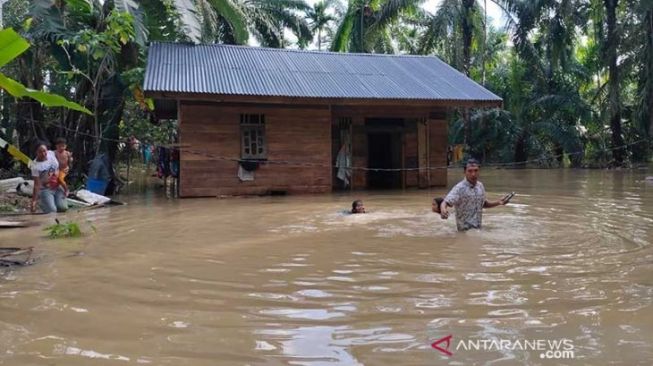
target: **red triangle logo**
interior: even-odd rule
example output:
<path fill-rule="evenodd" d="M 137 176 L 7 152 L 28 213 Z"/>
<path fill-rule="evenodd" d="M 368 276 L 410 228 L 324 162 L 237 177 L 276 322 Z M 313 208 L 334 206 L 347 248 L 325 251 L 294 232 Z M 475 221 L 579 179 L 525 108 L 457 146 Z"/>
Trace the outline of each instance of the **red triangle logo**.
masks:
<path fill-rule="evenodd" d="M 437 340 L 431 344 L 432 348 L 433 348 L 448 356 L 452 356 L 452 352 L 451 352 L 447 349 L 449 349 L 451 343 L 452 335 L 447 336 Z M 440 345 L 443 343 L 447 343 L 446 344 L 443 349 Z"/>

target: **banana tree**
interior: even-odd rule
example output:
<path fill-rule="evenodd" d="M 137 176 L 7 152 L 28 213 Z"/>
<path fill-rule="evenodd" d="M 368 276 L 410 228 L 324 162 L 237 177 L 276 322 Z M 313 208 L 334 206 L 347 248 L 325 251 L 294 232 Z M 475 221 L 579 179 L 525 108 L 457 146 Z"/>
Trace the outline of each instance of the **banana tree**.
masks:
<path fill-rule="evenodd" d="M 88 109 L 74 102 L 68 100 L 62 96 L 42 91 L 35 90 L 28 88 L 22 84 L 6 76 L 0 72 L 0 87 L 9 94 L 19 99 L 25 97 L 33 99 L 48 107 L 63 107 L 89 114 L 93 114 Z M 15 59 L 29 48 L 29 43 L 12 29 L 2 29 L 0 32 L 0 67 L 4 66 Z"/>
<path fill-rule="evenodd" d="M 64 97 L 59 95 L 38 90 L 31 89 L 16 81 L 6 76 L 4 73 L 0 72 L 0 89 L 17 99 L 28 98 L 34 100 L 47 107 L 63 107 L 78 111 L 87 114 L 93 114 L 88 109 L 78 104 L 68 100 Z M 26 51 L 30 47 L 29 43 L 12 29 L 9 28 L 0 30 L 0 68 L 8 64 Z M 3 168 L 9 168 L 11 159 L 3 159 Z M 8 116 L 4 115 L 3 119 L 5 122 Z"/>
<path fill-rule="evenodd" d="M 85 167 L 84 163 L 89 160 L 100 150 L 107 153 L 112 160 L 115 155 L 119 134 L 118 125 L 122 117 L 125 99 L 128 95 L 121 73 L 142 64 L 144 47 L 148 34 L 144 16 L 138 2 L 130 0 L 65 0 L 61 1 L 43 0 L 31 0 L 29 10 L 23 14 L 20 31 L 35 45 L 19 59 L 18 67 L 13 74 L 18 75 L 30 85 L 47 85 L 48 89 L 69 94 L 72 100 L 90 107 L 95 112 L 91 116 L 70 110 L 64 110 L 55 112 L 41 111 L 36 105 L 18 104 L 13 107 L 15 111 L 16 128 L 24 145 L 35 138 L 49 140 L 59 136 L 67 138 L 78 163 L 73 167 L 80 172 Z"/>

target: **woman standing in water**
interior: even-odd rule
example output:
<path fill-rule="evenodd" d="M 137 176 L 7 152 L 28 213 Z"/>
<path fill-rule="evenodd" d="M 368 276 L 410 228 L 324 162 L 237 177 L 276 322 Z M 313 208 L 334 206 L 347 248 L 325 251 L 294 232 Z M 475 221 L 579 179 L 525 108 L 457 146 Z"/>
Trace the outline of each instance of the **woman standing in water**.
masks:
<path fill-rule="evenodd" d="M 32 197 L 31 208 L 32 212 L 36 210 L 36 205 L 37 199 L 42 210 L 46 213 L 57 212 L 63 212 L 67 210 L 67 204 L 64 189 L 59 182 L 59 164 L 54 152 L 47 149 L 46 145 L 41 143 L 37 148 L 36 153 L 36 158 L 31 167 L 31 171 L 34 182 L 34 188 Z"/>

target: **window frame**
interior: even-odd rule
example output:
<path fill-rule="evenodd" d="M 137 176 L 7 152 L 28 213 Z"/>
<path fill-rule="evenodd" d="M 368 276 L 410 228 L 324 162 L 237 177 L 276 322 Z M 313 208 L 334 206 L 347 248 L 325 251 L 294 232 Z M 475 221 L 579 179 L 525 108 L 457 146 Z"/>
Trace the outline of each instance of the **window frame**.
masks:
<path fill-rule="evenodd" d="M 255 113 L 240 113 L 240 131 L 241 159 L 246 160 L 267 160 L 268 153 L 265 118 L 265 114 Z M 251 140 L 254 133 L 256 141 Z M 252 153 L 252 148 L 256 148 L 256 152 Z M 245 143 L 248 139 L 249 144 Z M 247 151 L 249 149 L 249 154 Z"/>

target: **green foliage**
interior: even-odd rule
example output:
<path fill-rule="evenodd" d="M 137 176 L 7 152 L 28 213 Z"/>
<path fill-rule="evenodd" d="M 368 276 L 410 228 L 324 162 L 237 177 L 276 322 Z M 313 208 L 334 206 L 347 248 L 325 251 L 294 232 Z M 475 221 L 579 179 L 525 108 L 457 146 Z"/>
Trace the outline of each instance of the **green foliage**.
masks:
<path fill-rule="evenodd" d="M 57 219 L 55 219 L 55 224 L 54 224 L 42 229 L 48 233 L 48 237 L 52 239 L 67 238 L 72 238 L 79 237 L 83 235 L 80 225 L 75 221 L 70 221 L 62 223 Z M 97 231 L 95 227 L 88 221 L 87 222 L 88 227 L 91 231 L 95 232 Z"/>
<path fill-rule="evenodd" d="M 43 230 L 47 232 L 49 237 L 52 239 L 66 238 L 75 237 L 80 237 L 82 234 L 81 230 L 79 226 L 76 222 L 72 222 L 60 223 L 57 219 L 56 223 L 45 228 Z"/>
<path fill-rule="evenodd" d="M 649 0 L 619 0 L 609 23 L 605 0 L 530 1 L 522 0 L 496 0 L 507 20 L 507 28 L 495 29 L 484 16 L 485 0 L 441 0 L 436 9 L 423 9 L 421 0 L 321 0 L 311 6 L 303 0 L 11 0 L 4 5 L 4 23 L 17 30 L 13 34 L 0 32 L 0 85 L 17 97 L 27 97 L 19 102 L 5 93 L 2 100 L 0 126 L 7 136 L 18 135 L 18 144 L 34 138 L 50 140 L 62 135 L 68 139 L 80 167 L 100 149 L 114 157 L 120 142 L 132 136 L 145 143 L 171 143 L 177 130 L 174 122 L 151 123 L 152 100 L 144 98 L 141 88 L 148 41 L 193 41 L 244 44 L 254 41 L 265 47 L 327 48 L 342 52 L 402 53 L 436 55 L 504 99 L 503 109 L 471 110 L 469 120 L 463 120 L 461 110 L 450 111 L 450 143 L 468 142 L 470 155 L 492 162 L 532 161 L 544 166 L 558 166 L 566 161 L 573 166 L 607 166 L 619 163 L 612 151 L 619 135 L 628 146 L 622 157 L 630 162 L 650 159 L 653 143 L 632 143 L 652 137 L 653 128 L 653 2 Z M 70 109 L 43 109 L 43 106 L 64 106 Z M 617 68 L 610 69 L 616 51 Z M 89 112 L 83 105 L 94 111 L 92 117 L 80 112 Z M 43 91 L 58 93 L 61 97 L 50 96 Z M 618 110 L 620 119 L 613 118 Z"/>
<path fill-rule="evenodd" d="M 47 107 L 63 107 L 89 114 L 93 114 L 88 109 L 61 96 L 42 91 L 33 90 L 26 87 L 22 84 L 5 76 L 4 74 L 0 73 L 0 87 L 16 98 L 28 97 L 38 101 Z M 0 67 L 5 65 L 17 57 L 28 49 L 29 45 L 26 40 L 19 35 L 12 29 L 4 29 L 0 31 Z"/>
<path fill-rule="evenodd" d="M 110 55 L 114 55 L 120 52 L 122 47 L 135 39 L 135 35 L 132 16 L 128 13 L 111 12 L 106 19 L 106 27 L 104 31 L 98 32 L 92 29 L 85 29 L 81 30 L 70 39 L 64 39 L 57 42 L 61 47 L 72 46 L 81 54 L 90 56 L 94 61 L 98 61 Z"/>
<path fill-rule="evenodd" d="M 336 11 L 340 10 L 340 5 L 337 0 L 322 0 L 315 3 L 312 8 L 306 11 L 306 18 L 309 23 L 310 30 L 317 38 L 317 44 L 318 50 L 322 50 L 323 41 L 332 39 L 333 31 L 332 27 L 338 19 L 336 14 L 331 12 L 332 10 Z"/>
<path fill-rule="evenodd" d="M 108 20 L 109 27 L 114 29 L 115 35 L 119 38 L 121 43 L 124 44 L 133 39 L 140 47 L 145 47 L 148 34 L 148 30 L 144 21 L 144 17 L 142 9 L 138 2 L 134 0 L 113 0 L 116 11 L 110 13 L 110 17 L 114 18 Z M 116 22 L 120 23 L 118 27 L 115 23 L 112 26 L 112 22 Z"/>
<path fill-rule="evenodd" d="M 177 8 L 176 3 L 180 0 L 144 0 L 140 1 L 145 17 L 145 25 L 148 30 L 148 41 L 188 41 L 192 38 L 187 33 L 191 33 L 190 26 L 184 23 L 182 19 L 182 13 L 189 15 L 194 15 Z"/>
<path fill-rule="evenodd" d="M 6 29 L 1 31 L 0 32 L 0 67 L 5 65 L 25 51 L 29 48 L 29 43 L 23 38 L 11 29 Z"/>
<path fill-rule="evenodd" d="M 4 204 L 0 204 L 0 212 L 5 213 L 14 212 L 16 211 L 14 207 L 10 205 Z"/>
<path fill-rule="evenodd" d="M 119 126 L 121 136 L 130 137 L 134 137 L 143 143 L 152 144 L 168 144 L 176 133 L 177 127 L 176 121 L 172 120 L 163 120 L 156 124 L 152 123 L 148 116 L 138 104 L 134 101 L 129 101 L 125 108 L 125 115 Z"/>
<path fill-rule="evenodd" d="M 397 22 L 402 15 L 409 15 L 418 11 L 420 0 L 349 0 L 347 9 L 342 18 L 331 45 L 331 50 L 339 52 L 394 53 L 395 49 L 389 31 L 391 26 Z"/>

